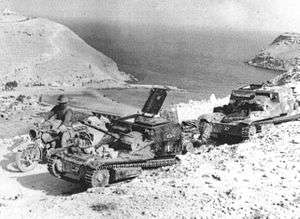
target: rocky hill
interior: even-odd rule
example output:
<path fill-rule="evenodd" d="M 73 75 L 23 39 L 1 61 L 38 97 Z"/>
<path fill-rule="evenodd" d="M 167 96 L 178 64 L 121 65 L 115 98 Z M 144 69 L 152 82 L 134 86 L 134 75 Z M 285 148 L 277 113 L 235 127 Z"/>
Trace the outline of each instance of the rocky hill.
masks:
<path fill-rule="evenodd" d="M 248 62 L 248 64 L 258 67 L 274 70 L 285 71 L 289 69 L 297 64 L 297 58 L 300 58 L 300 33 L 284 33 L 276 38 L 269 46 L 269 47 L 260 51 L 253 59 Z"/>
<path fill-rule="evenodd" d="M 8 82 L 15 81 L 20 85 L 30 86 L 31 85 L 55 85 L 57 86 L 65 84 L 70 85 L 81 85 L 87 83 L 109 81 L 114 84 L 130 80 L 130 77 L 124 73 L 119 71 L 115 62 L 111 59 L 88 45 L 77 35 L 65 26 L 42 18 L 31 18 L 18 15 L 10 12 L 0 14 L 0 86 Z"/>

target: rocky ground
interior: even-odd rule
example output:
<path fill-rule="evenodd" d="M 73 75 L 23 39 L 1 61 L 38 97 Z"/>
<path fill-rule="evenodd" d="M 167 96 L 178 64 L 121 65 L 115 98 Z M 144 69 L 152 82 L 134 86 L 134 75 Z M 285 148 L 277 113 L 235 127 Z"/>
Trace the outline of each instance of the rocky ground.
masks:
<path fill-rule="evenodd" d="M 245 218 L 299 218 L 300 212 L 300 166 L 300 122 L 296 121 L 275 126 L 269 126 L 265 128 L 263 134 L 258 134 L 248 141 L 237 145 L 205 146 L 198 148 L 195 152 L 180 156 L 181 163 L 175 166 L 145 171 L 138 177 L 132 180 L 116 183 L 104 188 L 91 189 L 84 191 L 79 185 L 66 182 L 52 177 L 47 171 L 45 165 L 41 165 L 32 172 L 20 173 L 16 168 L 14 162 L 14 153 L 26 140 L 26 136 L 20 136 L 13 138 L 0 140 L 1 167 L 0 172 L 0 218 L 41 218 L 39 217 L 50 218 L 58 217 L 65 218 L 150 218 Z"/>
<path fill-rule="evenodd" d="M 263 49 L 252 59 L 248 63 L 250 65 L 267 69 L 279 71 L 286 71 L 295 66 L 296 65 L 300 65 L 299 61 L 296 60 L 300 58 L 299 48 L 300 48 L 300 33 L 285 33 L 280 35 L 267 47 Z"/>
<path fill-rule="evenodd" d="M 0 127 L 1 129 L 0 138 L 5 138 L 23 134 L 27 132 L 29 126 L 35 122 L 39 121 L 38 113 L 43 112 L 50 110 L 50 105 L 39 104 L 39 99 L 38 101 L 39 96 L 31 95 L 13 94 L 8 96 L 0 96 Z"/>

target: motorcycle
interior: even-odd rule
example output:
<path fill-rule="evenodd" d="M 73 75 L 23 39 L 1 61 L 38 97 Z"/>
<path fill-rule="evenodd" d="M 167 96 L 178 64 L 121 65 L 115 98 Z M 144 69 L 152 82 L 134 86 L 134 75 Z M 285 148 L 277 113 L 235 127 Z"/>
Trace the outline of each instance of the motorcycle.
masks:
<path fill-rule="evenodd" d="M 41 124 L 35 123 L 33 128 L 29 130 L 29 135 L 31 142 L 21 149 L 20 148 L 16 154 L 16 165 L 20 171 L 25 172 L 35 169 L 38 163 L 47 163 L 47 158 L 51 156 L 57 149 L 61 148 L 61 136 L 55 129 L 53 123 L 47 121 Z M 84 147 L 91 146 L 93 141 L 93 135 L 89 133 L 89 132 L 86 126 L 77 126 L 69 129 L 70 137 L 67 142 L 69 146 L 73 146 Z"/>

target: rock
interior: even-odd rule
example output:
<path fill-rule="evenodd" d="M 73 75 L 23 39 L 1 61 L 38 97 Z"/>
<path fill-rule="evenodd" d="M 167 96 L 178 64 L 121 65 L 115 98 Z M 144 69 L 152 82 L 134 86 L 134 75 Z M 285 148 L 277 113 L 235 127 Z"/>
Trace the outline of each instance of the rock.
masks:
<path fill-rule="evenodd" d="M 220 181 L 221 181 L 221 178 L 218 176 L 213 174 L 211 175 L 213 179 Z"/>
<path fill-rule="evenodd" d="M 248 64 L 258 67 L 269 69 L 282 71 L 286 71 L 295 66 L 298 58 L 300 58 L 300 54 L 299 50 L 300 46 L 300 33 L 284 33 L 279 36 L 271 43 L 269 47 L 259 52 L 253 59 L 248 62 Z"/>

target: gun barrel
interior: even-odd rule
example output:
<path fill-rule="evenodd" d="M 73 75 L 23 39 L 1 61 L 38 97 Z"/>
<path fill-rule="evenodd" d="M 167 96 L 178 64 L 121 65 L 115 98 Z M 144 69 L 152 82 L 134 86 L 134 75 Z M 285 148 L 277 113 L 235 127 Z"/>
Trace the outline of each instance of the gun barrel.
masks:
<path fill-rule="evenodd" d="M 267 124 L 271 124 L 271 123 L 275 124 L 279 124 L 285 122 L 293 121 L 298 120 L 300 119 L 300 114 L 294 114 L 296 115 L 292 115 L 278 116 L 267 120 L 263 120 L 255 121 L 254 124 L 262 125 Z"/>
<path fill-rule="evenodd" d="M 107 131 L 98 127 L 92 125 L 84 121 L 78 121 L 81 123 L 84 125 L 85 125 L 94 129 L 110 136 L 116 139 L 119 139 L 119 136 L 114 135 Z"/>

